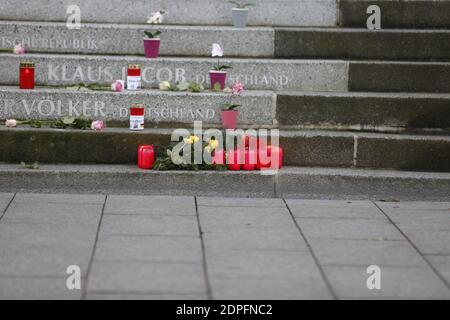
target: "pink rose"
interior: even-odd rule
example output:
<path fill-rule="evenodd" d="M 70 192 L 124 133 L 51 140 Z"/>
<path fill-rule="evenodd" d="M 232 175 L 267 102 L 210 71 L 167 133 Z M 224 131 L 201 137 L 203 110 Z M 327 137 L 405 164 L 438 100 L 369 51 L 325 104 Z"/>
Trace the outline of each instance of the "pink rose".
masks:
<path fill-rule="evenodd" d="M 244 87 L 243 84 L 238 81 L 238 82 L 235 83 L 232 88 L 232 94 L 235 95 L 239 94 L 244 91 Z"/>
<path fill-rule="evenodd" d="M 91 129 L 96 131 L 100 131 L 105 128 L 104 123 L 104 122 L 100 120 L 98 121 L 93 121 L 91 125 Z"/>
<path fill-rule="evenodd" d="M 118 92 L 122 92 L 124 89 L 124 81 L 122 80 L 116 80 L 116 81 L 112 83 L 111 87 L 112 91 Z"/>
<path fill-rule="evenodd" d="M 22 44 L 18 43 L 20 44 L 15 45 L 13 51 L 13 53 L 19 55 L 23 55 L 25 53 L 25 49 L 22 45 Z"/>

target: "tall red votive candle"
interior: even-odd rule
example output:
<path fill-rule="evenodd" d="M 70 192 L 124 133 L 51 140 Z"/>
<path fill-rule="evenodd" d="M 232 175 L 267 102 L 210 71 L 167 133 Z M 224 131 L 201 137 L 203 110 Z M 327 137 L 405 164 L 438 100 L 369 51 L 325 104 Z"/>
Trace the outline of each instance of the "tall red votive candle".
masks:
<path fill-rule="evenodd" d="M 21 62 L 20 64 L 19 77 L 19 85 L 20 89 L 34 89 L 35 81 L 34 77 L 35 75 L 35 66 L 33 62 Z"/>

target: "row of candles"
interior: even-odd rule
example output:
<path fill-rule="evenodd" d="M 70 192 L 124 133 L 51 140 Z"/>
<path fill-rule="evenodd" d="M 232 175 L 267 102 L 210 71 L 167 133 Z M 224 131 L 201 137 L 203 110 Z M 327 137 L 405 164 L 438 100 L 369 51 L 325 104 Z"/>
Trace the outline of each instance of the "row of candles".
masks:
<path fill-rule="evenodd" d="M 215 150 L 212 155 L 212 165 L 227 165 L 229 171 L 237 171 L 241 170 L 245 171 L 266 170 L 271 169 L 273 170 L 282 168 L 283 154 L 283 148 L 268 145 L 263 147 L 258 147 L 257 151 L 246 148 L 243 150 L 229 150 L 227 153 L 223 150 Z M 138 147 L 138 167 L 142 169 L 152 169 L 155 162 L 155 147 L 152 145 L 143 145 Z"/>
<path fill-rule="evenodd" d="M 32 62 L 20 62 L 19 69 L 19 89 L 34 89 L 35 83 L 35 64 Z M 142 87 L 141 69 L 139 64 L 131 64 L 128 66 L 127 77 L 127 89 L 132 91 L 136 90 L 140 90 Z"/>

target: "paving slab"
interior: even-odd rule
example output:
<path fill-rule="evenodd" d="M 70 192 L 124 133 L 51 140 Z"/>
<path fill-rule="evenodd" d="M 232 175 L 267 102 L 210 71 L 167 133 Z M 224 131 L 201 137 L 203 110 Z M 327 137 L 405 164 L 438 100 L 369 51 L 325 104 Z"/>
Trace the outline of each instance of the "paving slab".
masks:
<path fill-rule="evenodd" d="M 209 207 L 221 207 L 219 208 L 228 207 L 238 207 L 267 208 L 286 208 L 286 206 L 282 199 L 268 199 L 260 198 L 262 199 L 250 198 L 232 198 L 210 197 L 197 197 L 197 205 L 200 207 L 206 206 Z"/>
<path fill-rule="evenodd" d="M 302 218 L 347 218 L 356 219 L 360 218 L 367 219 L 386 219 L 384 215 L 380 211 L 371 201 L 355 201 L 345 200 L 327 201 L 313 200 L 291 199 L 286 199 L 286 202 L 290 210 L 295 217 Z"/>
<path fill-rule="evenodd" d="M 311 274 L 313 278 L 318 270 L 313 258 L 308 251 L 284 251 L 279 252 L 273 251 L 236 251 L 210 250 L 206 242 L 205 256 L 207 260 L 208 274 L 211 279 L 220 278 L 226 278 L 232 281 L 243 278 L 260 279 L 290 279 L 294 280 L 300 276 Z"/>
<path fill-rule="evenodd" d="M 47 277 L 66 277 L 70 276 L 66 272 L 68 267 L 72 265 L 76 265 L 80 267 L 81 275 L 84 276 L 87 272 L 93 248 L 93 243 L 84 242 L 74 243 L 70 245 L 47 244 L 43 244 L 38 241 L 34 243 L 27 243 L 12 241 L 0 241 L 0 253 L 2 257 L 0 260 L 0 278 L 34 277 L 38 278 Z"/>
<path fill-rule="evenodd" d="M 303 218 L 295 218 L 300 227 L 303 231 L 307 239 L 312 238 L 344 239 L 351 240 L 360 240 L 365 239 L 369 240 L 373 239 L 398 240 L 404 240 L 403 236 L 388 220 L 370 219 L 325 219 Z"/>
<path fill-rule="evenodd" d="M 214 62 L 213 58 L 159 58 L 155 60 L 149 60 L 143 57 L 131 56 L 120 56 L 37 54 L 27 54 L 25 57 L 3 52 L 0 56 L 0 68 L 4 71 L 0 80 L 0 84 L 7 85 L 17 85 L 19 80 L 18 71 L 19 64 L 24 58 L 35 63 L 36 67 L 35 71 L 36 85 L 49 85 L 64 86 L 70 84 L 87 83 L 97 83 L 110 84 L 117 79 L 125 79 L 127 70 L 129 64 L 141 64 L 142 84 L 144 88 L 158 88 L 159 83 L 163 81 L 181 82 L 185 81 L 203 83 L 207 88 L 209 80 L 208 74 Z M 229 65 L 233 68 L 228 75 L 226 83 L 232 85 L 238 80 L 249 90 L 266 90 L 295 89 L 307 91 L 348 91 L 348 62 L 339 60 L 308 60 L 248 59 L 234 59 L 222 58 L 221 63 Z"/>
<path fill-rule="evenodd" d="M 445 279 L 448 284 L 450 284 L 450 255 L 445 255 L 441 256 L 437 255 L 433 256 L 434 255 L 428 255 L 430 256 L 425 256 L 425 257 L 433 266 L 441 276 Z"/>
<path fill-rule="evenodd" d="M 89 294 L 108 293 L 120 293 L 163 294 L 201 294 L 206 292 L 203 269 L 201 263 L 190 263 L 148 262 L 144 263 L 140 262 L 100 262 L 96 261 L 93 265 L 87 290 Z"/>
<path fill-rule="evenodd" d="M 320 299 L 329 300 L 334 299 L 326 286 L 319 277 L 319 273 L 315 275 L 311 274 L 306 277 L 300 277 L 296 279 L 282 279 L 250 278 L 248 277 L 230 280 L 229 278 L 218 278 L 210 280 L 213 292 L 213 299 L 224 300 L 235 300 L 238 296 L 240 300 L 309 300 Z"/>
<path fill-rule="evenodd" d="M 199 212 L 201 219 L 202 228 L 206 231 L 225 231 L 236 227 L 245 226 L 249 231 L 261 229 L 274 229 L 289 232 L 295 231 L 294 223 L 287 210 L 288 209 L 279 209 L 269 208 L 265 209 L 259 208 L 244 208 L 231 207 L 222 208 L 212 207 L 200 207 Z"/>
<path fill-rule="evenodd" d="M 101 233 L 98 241 L 94 260 L 102 262 L 106 261 L 115 262 L 115 261 L 130 262 L 202 262 L 201 242 L 199 237 L 143 236 L 108 236 Z"/>
<path fill-rule="evenodd" d="M 186 197 L 180 196 L 176 197 L 164 196 L 128 196 L 112 195 L 108 197 L 105 208 L 105 214 L 134 215 L 169 215 L 182 216 L 180 215 L 192 216 L 196 215 L 195 203 L 193 197 Z"/>
<path fill-rule="evenodd" d="M 88 294 L 86 296 L 86 300 L 207 300 L 208 298 L 206 293 L 190 293 L 182 294 L 184 293 L 174 294 L 158 293 L 150 294 L 142 293 L 144 294 L 130 293 L 112 293 L 106 292 L 108 293 Z"/>
<path fill-rule="evenodd" d="M 0 213 L 3 214 L 3 212 L 7 207 L 14 195 L 15 194 L 9 193 L 0 193 Z"/>
<path fill-rule="evenodd" d="M 235 251 L 210 249 L 206 239 L 206 257 L 213 298 L 218 299 L 312 299 L 316 298 L 325 299 L 330 299 L 331 295 L 322 278 L 309 251 Z"/>
<path fill-rule="evenodd" d="M 270 228 L 255 230 L 250 230 L 244 227 L 238 227 L 223 231 L 203 231 L 203 239 L 210 249 L 216 250 L 233 251 L 306 251 L 307 247 L 300 234 L 297 232 L 292 231 L 283 233 L 276 229 Z"/>
<path fill-rule="evenodd" d="M 82 204 L 103 204 L 106 198 L 102 195 L 91 195 L 69 194 L 47 194 L 25 193 L 17 193 L 14 200 L 14 203 L 27 203 L 40 204 L 38 203 L 47 204 L 75 204 L 73 205 Z M 32 209 L 32 207 L 29 208 Z"/>
<path fill-rule="evenodd" d="M 40 278 L 19 277 L 15 278 L 0 278 L 0 300 L 75 300 L 79 300 L 81 297 L 81 290 L 68 290 L 66 286 L 66 277 L 60 278 Z"/>
<path fill-rule="evenodd" d="M 364 267 L 324 267 L 324 271 L 331 283 L 331 285 L 336 292 L 338 298 L 345 299 L 449 299 L 450 292 L 443 282 L 433 272 L 430 268 L 405 268 L 381 267 L 381 290 L 368 290 L 366 283 L 370 275 L 366 273 L 368 265 Z"/>
<path fill-rule="evenodd" d="M 437 202 L 415 201 L 411 201 L 409 202 L 402 202 L 398 203 L 394 202 L 376 202 L 377 205 L 392 219 L 397 222 L 408 220 L 421 221 L 419 222 L 432 221 L 443 222 L 447 220 L 450 224 L 450 202 Z"/>
<path fill-rule="evenodd" d="M 103 218 L 101 228 L 101 233 L 107 235 L 160 235 L 183 236 L 198 236 L 199 232 L 197 224 L 197 218 L 194 216 L 171 216 L 139 215 L 105 215 Z"/>
<path fill-rule="evenodd" d="M 5 243 L 5 242 L 14 241 L 20 243 L 38 243 L 44 245 L 57 245 L 69 248 L 75 244 L 82 243 L 93 244 L 100 217 L 99 215 L 96 219 L 80 220 L 76 223 L 68 223 L 62 219 L 56 222 L 44 222 L 22 221 L 3 221 L 0 224 L 0 242 Z"/>
<path fill-rule="evenodd" d="M 440 227 L 435 225 L 432 229 L 426 226 L 422 226 L 419 222 L 414 225 L 398 225 L 408 238 L 418 249 L 423 255 L 450 255 L 450 248 L 448 244 L 450 243 L 450 229 L 447 224 Z"/>
<path fill-rule="evenodd" d="M 322 266 L 362 266 L 377 265 L 381 267 L 389 267 L 393 266 L 408 267 L 427 267 L 426 262 L 408 241 L 356 240 L 319 239 L 310 238 L 309 241 L 313 251 Z"/>

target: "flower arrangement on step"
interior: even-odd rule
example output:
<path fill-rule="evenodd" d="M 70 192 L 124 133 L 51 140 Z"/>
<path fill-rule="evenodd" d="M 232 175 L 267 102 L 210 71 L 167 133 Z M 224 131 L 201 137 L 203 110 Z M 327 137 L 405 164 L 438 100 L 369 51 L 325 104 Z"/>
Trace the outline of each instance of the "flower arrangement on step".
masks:
<path fill-rule="evenodd" d="M 160 44 L 160 39 L 161 31 L 159 30 L 154 31 L 148 30 L 144 32 L 147 37 L 148 38 L 144 38 L 144 46 L 145 56 L 148 58 L 157 58 L 159 54 Z M 147 23 L 152 25 L 163 24 L 163 17 L 164 11 L 157 11 L 148 18 Z"/>
<path fill-rule="evenodd" d="M 44 126 L 52 128 L 61 129 L 76 129 L 85 130 L 90 128 L 95 131 L 99 131 L 105 128 L 104 122 L 100 120 L 93 121 L 80 116 L 81 117 L 65 117 L 61 119 L 53 120 L 42 120 L 34 119 L 26 120 L 6 119 L 5 126 L 9 128 L 13 128 L 22 125 L 28 125 L 33 128 L 41 128 Z"/>
<path fill-rule="evenodd" d="M 246 2 L 246 3 L 239 1 L 232 0 L 228 0 L 228 2 L 236 6 L 232 8 L 232 11 L 233 23 L 235 27 L 242 28 L 246 27 L 248 16 L 248 11 L 249 11 L 248 7 L 253 6 L 254 6 L 254 3 L 250 2 Z"/>
<path fill-rule="evenodd" d="M 240 105 L 232 102 L 234 96 L 240 95 L 244 90 L 244 86 L 240 82 L 236 82 L 233 86 L 231 90 L 230 102 L 224 105 L 221 112 L 222 124 L 223 129 L 235 129 L 237 125 L 238 111 L 239 110 L 235 110 L 240 107 Z"/>
<path fill-rule="evenodd" d="M 228 65 L 224 65 L 220 63 L 220 58 L 223 57 L 224 52 L 220 45 L 215 42 L 212 46 L 212 57 L 217 57 L 217 62 L 209 72 L 210 79 L 211 85 L 211 89 L 216 90 L 214 91 L 223 90 L 225 86 L 227 75 L 227 70 L 233 68 Z"/>
<path fill-rule="evenodd" d="M 159 84 L 159 89 L 162 91 L 187 91 L 193 93 L 199 93 L 204 91 L 205 89 L 203 85 L 199 83 L 195 82 L 178 82 L 174 84 L 168 81 L 164 81 Z"/>
<path fill-rule="evenodd" d="M 167 170 L 191 170 L 195 171 L 202 170 L 227 170 L 227 167 L 224 161 L 217 161 L 217 156 L 222 157 L 224 154 L 223 150 L 218 150 L 219 143 L 216 139 L 211 139 L 206 142 L 202 142 L 198 136 L 192 135 L 190 137 L 184 138 L 182 143 L 176 142 L 172 143 L 168 148 L 163 148 L 162 154 L 159 154 L 157 160 L 154 165 L 153 169 L 162 171 Z M 202 158 L 203 160 L 203 154 L 208 153 L 212 160 L 210 164 L 206 163 L 202 160 L 201 164 L 196 164 L 194 160 L 195 150 L 200 148 L 202 151 Z M 183 153 L 187 150 L 188 150 L 187 154 Z"/>

